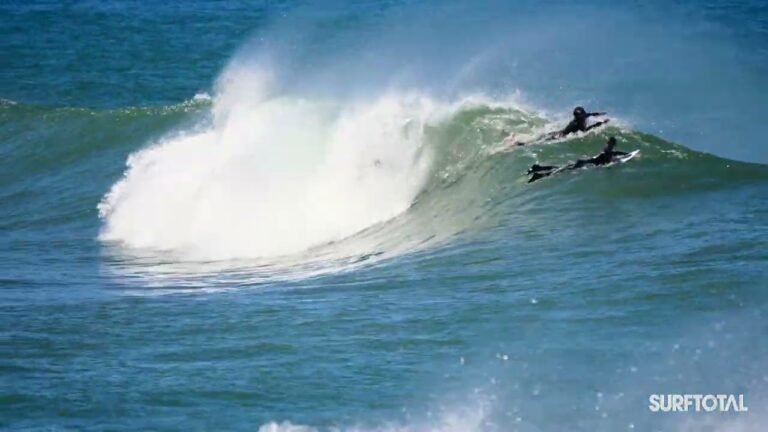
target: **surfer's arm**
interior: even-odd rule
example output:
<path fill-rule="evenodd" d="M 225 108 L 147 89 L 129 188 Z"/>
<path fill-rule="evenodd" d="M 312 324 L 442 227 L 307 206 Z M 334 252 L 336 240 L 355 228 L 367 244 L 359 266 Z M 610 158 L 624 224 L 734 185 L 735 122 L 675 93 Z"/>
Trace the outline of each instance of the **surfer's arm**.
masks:
<path fill-rule="evenodd" d="M 609 122 L 609 121 L 607 118 L 606 120 L 598 122 L 587 127 L 586 127 L 584 131 L 588 131 L 595 128 L 603 125 Z"/>
<path fill-rule="evenodd" d="M 616 151 L 612 151 L 612 156 L 624 156 L 629 154 L 628 152 Z"/>

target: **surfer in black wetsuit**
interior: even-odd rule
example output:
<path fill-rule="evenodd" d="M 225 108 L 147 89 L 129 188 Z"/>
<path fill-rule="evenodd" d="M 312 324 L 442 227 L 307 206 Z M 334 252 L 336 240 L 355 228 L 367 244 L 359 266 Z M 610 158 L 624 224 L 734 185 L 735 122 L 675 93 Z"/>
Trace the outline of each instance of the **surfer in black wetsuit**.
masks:
<path fill-rule="evenodd" d="M 573 163 L 562 168 L 555 166 L 543 166 L 536 164 L 532 165 L 527 174 L 532 174 L 529 183 L 552 174 L 556 170 L 571 170 L 580 168 L 586 165 L 591 164 L 596 166 L 605 165 L 613 161 L 614 157 L 626 155 L 629 153 L 614 150 L 617 143 L 615 136 L 611 136 L 602 152 L 594 157 L 587 159 L 580 159 Z"/>
<path fill-rule="evenodd" d="M 614 149 L 617 143 L 616 137 L 612 136 L 607 141 L 606 145 L 601 153 L 589 159 L 583 160 L 577 160 L 569 169 L 576 169 L 588 164 L 592 164 L 598 166 L 610 163 L 615 157 L 627 155 L 627 152 L 615 151 Z"/>
<path fill-rule="evenodd" d="M 587 126 L 587 119 L 590 117 L 599 116 L 603 116 L 607 114 L 606 112 L 596 112 L 588 113 L 583 107 L 579 106 L 574 109 L 573 114 L 574 118 L 564 129 L 546 134 L 541 139 L 548 141 L 564 137 L 570 134 L 578 132 L 585 132 L 608 123 L 609 119 L 597 122 L 591 125 Z M 513 143 L 514 145 L 521 146 L 525 145 L 525 143 L 520 141 L 516 141 L 516 134 L 509 134 L 504 143 Z"/>
<path fill-rule="evenodd" d="M 606 115 L 608 113 L 602 112 L 598 112 L 588 113 L 583 107 L 579 106 L 574 109 L 573 114 L 574 119 L 562 130 L 552 133 L 548 137 L 549 140 L 563 137 L 576 132 L 585 132 L 605 124 L 609 122 L 609 119 L 603 120 L 588 126 L 587 125 L 587 119 L 590 117 Z"/>

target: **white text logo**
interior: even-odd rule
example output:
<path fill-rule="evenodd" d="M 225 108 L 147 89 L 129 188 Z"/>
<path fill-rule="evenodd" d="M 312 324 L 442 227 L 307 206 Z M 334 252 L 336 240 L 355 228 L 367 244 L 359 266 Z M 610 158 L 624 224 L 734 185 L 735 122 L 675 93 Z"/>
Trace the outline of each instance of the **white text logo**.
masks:
<path fill-rule="evenodd" d="M 748 408 L 744 402 L 744 395 L 724 394 L 653 394 L 649 396 L 649 409 L 653 412 L 686 412 L 690 411 L 701 412 L 712 412 L 716 411 L 723 412 L 747 412 Z"/>

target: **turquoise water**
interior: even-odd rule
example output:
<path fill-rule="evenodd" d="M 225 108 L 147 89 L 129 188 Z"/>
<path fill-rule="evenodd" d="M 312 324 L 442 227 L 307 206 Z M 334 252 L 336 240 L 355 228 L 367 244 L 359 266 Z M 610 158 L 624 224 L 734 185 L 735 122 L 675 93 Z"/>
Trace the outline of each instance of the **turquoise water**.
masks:
<path fill-rule="evenodd" d="M 408 2 L 138 2 L 5 2 L 0 9 L 0 428 L 11 430 L 510 431 L 762 431 L 768 423 L 767 324 L 768 159 L 762 125 L 768 91 L 768 10 L 763 2 L 614 3 L 595 0 L 575 6 L 565 2 L 412 3 Z M 598 152 L 609 135 L 616 135 L 621 150 L 640 149 L 640 157 L 626 164 L 564 174 L 528 186 L 524 172 L 532 162 L 560 164 Z M 653 413 L 648 408 L 648 395 L 669 393 L 743 393 L 748 413 Z M 611 124 L 602 130 L 549 144 L 510 149 L 503 141 L 510 132 L 524 138 L 560 127 L 576 104 L 610 112 Z"/>

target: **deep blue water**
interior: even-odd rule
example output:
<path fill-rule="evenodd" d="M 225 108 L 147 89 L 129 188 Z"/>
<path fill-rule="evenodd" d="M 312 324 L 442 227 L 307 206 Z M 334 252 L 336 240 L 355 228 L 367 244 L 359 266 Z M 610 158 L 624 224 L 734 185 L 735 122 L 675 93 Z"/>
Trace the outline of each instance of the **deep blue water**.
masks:
<path fill-rule="evenodd" d="M 3 2 L 0 11 L 0 428 L 9 430 L 518 431 L 763 431 L 768 423 L 768 320 L 768 161 L 762 121 L 768 112 L 768 7 L 761 1 L 590 2 L 325 2 L 143 1 Z M 648 395 L 669 393 L 744 394 L 748 413 L 652 413 Z M 560 164 L 598 152 L 612 134 L 622 150 L 640 149 L 640 157 L 625 164 L 566 173 L 528 185 L 523 174 L 531 163 Z M 516 148 L 503 143 L 511 132 L 524 139 L 563 126 L 575 104 L 610 113 L 610 126 L 568 139 Z"/>

